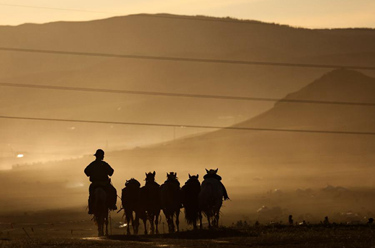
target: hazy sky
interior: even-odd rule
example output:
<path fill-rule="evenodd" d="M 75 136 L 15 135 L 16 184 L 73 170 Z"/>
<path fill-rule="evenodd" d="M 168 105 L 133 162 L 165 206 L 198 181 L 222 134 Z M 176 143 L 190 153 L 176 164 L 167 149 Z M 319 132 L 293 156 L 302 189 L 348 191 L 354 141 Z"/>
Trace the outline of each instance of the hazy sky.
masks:
<path fill-rule="evenodd" d="M 54 21 L 77 21 L 99 19 L 117 15 L 125 15 L 143 13 L 166 13 L 186 15 L 206 15 L 218 17 L 224 17 L 228 16 L 237 18 L 257 20 L 313 28 L 356 27 L 368 27 L 375 28 L 375 0 L 369 0 L 135 0 L 77 0 L 2 0 L 0 4 L 0 25 L 16 25 L 24 23 L 42 23 Z"/>

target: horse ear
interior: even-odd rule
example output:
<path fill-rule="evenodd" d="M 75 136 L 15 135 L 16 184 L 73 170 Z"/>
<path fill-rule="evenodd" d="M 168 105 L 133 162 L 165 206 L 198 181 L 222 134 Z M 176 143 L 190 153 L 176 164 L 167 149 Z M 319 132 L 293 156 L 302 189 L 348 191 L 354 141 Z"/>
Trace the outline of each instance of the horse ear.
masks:
<path fill-rule="evenodd" d="M 156 174 L 156 172 L 154 170 L 153 173 L 154 177 Z"/>
<path fill-rule="evenodd" d="M 207 173 L 209 172 L 207 171 L 209 170 L 205 169 Z"/>
<path fill-rule="evenodd" d="M 199 174 L 197 174 L 197 180 L 199 178 Z"/>
<path fill-rule="evenodd" d="M 189 175 L 189 180 L 191 177 L 190 172 L 188 175 Z"/>
<path fill-rule="evenodd" d="M 147 177 L 147 173 L 145 172 L 146 177 Z"/>
<path fill-rule="evenodd" d="M 218 167 L 215 171 L 216 174 L 218 171 Z"/>

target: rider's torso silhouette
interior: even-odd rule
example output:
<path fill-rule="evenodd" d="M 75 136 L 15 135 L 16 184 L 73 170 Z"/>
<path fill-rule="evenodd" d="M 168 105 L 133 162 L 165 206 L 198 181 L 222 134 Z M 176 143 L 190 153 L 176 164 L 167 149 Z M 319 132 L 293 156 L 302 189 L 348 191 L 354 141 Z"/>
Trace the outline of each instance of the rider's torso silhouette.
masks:
<path fill-rule="evenodd" d="M 112 176 L 114 172 L 113 168 L 107 163 L 105 161 L 99 160 L 97 159 L 88 165 L 84 171 L 87 176 L 90 177 L 90 181 L 94 183 L 106 182 L 110 181 L 108 176 Z"/>
<path fill-rule="evenodd" d="M 206 168 L 207 173 L 204 177 L 204 179 L 213 178 L 219 181 L 219 183 L 220 183 L 223 190 L 223 194 L 224 200 L 229 200 L 229 197 L 226 189 L 222 182 L 221 183 L 222 177 L 216 174 L 217 173 L 217 169 L 216 171 L 211 169 L 209 172 Z"/>

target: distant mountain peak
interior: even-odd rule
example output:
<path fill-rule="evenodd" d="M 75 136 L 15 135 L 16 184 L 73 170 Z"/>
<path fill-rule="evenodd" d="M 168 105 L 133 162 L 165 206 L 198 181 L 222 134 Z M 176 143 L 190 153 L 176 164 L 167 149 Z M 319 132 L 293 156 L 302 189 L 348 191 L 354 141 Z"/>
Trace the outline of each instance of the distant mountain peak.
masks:
<path fill-rule="evenodd" d="M 320 79 L 328 78 L 332 78 L 336 80 L 336 79 L 341 78 L 347 78 L 347 77 L 351 78 L 355 77 L 364 78 L 364 77 L 371 78 L 358 71 L 343 68 L 339 68 L 331 71 L 323 75 Z"/>
<path fill-rule="evenodd" d="M 375 80 L 372 78 L 360 72 L 346 69 L 337 69 L 327 73 L 307 86 L 296 92 L 290 94 L 284 99 L 308 100 L 331 101 L 356 102 L 375 103 Z"/>

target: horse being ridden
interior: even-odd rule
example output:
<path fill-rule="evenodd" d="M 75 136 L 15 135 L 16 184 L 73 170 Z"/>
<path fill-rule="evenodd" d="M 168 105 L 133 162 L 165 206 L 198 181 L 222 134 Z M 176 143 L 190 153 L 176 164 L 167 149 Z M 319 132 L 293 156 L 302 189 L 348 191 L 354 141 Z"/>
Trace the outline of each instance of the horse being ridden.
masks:
<path fill-rule="evenodd" d="M 139 214 L 140 209 L 139 207 L 140 183 L 136 179 L 132 178 L 131 179 L 126 181 L 125 186 L 125 187 L 122 191 L 122 205 L 124 210 L 125 216 L 127 223 L 127 234 L 130 235 L 130 222 L 132 225 L 134 234 L 138 234 L 139 220 Z M 134 219 L 133 216 L 133 212 L 134 214 Z"/>
<path fill-rule="evenodd" d="M 161 206 L 165 216 L 167 220 L 168 225 L 169 233 L 175 232 L 174 220 L 174 216 L 176 217 L 175 224 L 176 222 L 177 232 L 179 232 L 179 217 L 181 205 L 181 199 L 180 184 L 177 177 L 177 173 L 171 172 L 168 174 L 167 172 L 167 179 L 161 187 Z"/>
<path fill-rule="evenodd" d="M 199 208 L 199 201 L 198 197 L 201 189 L 201 186 L 199 180 L 199 175 L 193 176 L 192 177 L 189 173 L 189 178 L 181 189 L 182 201 L 185 211 L 185 218 L 187 222 L 189 225 L 193 225 L 194 230 L 198 229 L 197 228 L 197 221 L 199 217 L 200 223 L 200 228 L 202 228 L 202 217 L 201 212 Z"/>
<path fill-rule="evenodd" d="M 91 163 L 85 168 L 84 173 L 90 178 L 91 184 L 89 188 L 89 214 L 94 214 L 94 220 L 98 225 L 98 235 L 100 236 L 104 234 L 104 223 L 106 226 L 106 235 L 108 235 L 108 214 L 109 210 L 113 210 L 117 209 L 116 205 L 116 201 L 117 195 L 116 190 L 111 184 L 109 176 L 112 176 L 114 172 L 113 168 L 107 163 L 103 161 L 104 157 L 104 150 L 98 149 L 94 155 L 97 159 Z"/>
<path fill-rule="evenodd" d="M 156 228 L 156 234 L 159 234 L 158 228 L 159 218 L 161 206 L 160 201 L 160 185 L 155 182 L 155 176 L 156 174 L 154 170 L 153 174 L 152 172 L 146 173 L 145 185 L 140 190 L 140 217 L 143 221 L 144 224 L 145 234 L 147 234 L 147 219 L 150 223 L 150 234 L 154 234 Z"/>
<path fill-rule="evenodd" d="M 217 173 L 218 169 L 214 170 L 212 168 L 209 172 L 206 168 L 207 173 L 204 177 L 204 181 L 202 182 L 201 191 L 199 194 L 199 206 L 201 210 L 204 213 L 208 220 L 209 228 L 211 228 L 211 220 L 213 227 L 218 227 L 219 219 L 220 209 L 222 205 L 223 197 L 226 199 L 229 199 L 224 186 L 221 182 L 221 177 Z"/>
<path fill-rule="evenodd" d="M 98 228 L 98 236 L 103 236 L 104 234 L 104 225 L 105 227 L 105 235 L 109 236 L 108 235 L 108 213 L 109 211 L 107 203 L 107 196 L 106 192 L 103 188 L 99 187 L 94 190 L 94 197 L 93 208 L 94 220 L 97 224 Z"/>

